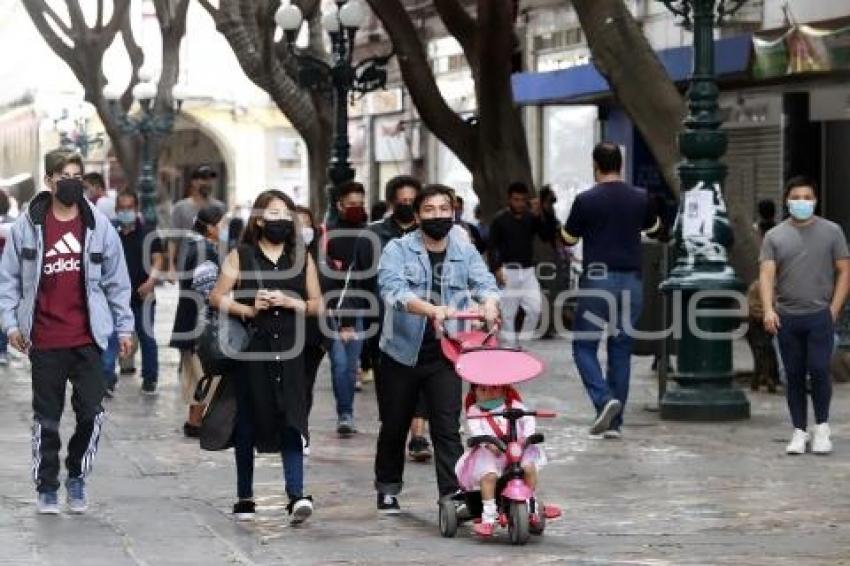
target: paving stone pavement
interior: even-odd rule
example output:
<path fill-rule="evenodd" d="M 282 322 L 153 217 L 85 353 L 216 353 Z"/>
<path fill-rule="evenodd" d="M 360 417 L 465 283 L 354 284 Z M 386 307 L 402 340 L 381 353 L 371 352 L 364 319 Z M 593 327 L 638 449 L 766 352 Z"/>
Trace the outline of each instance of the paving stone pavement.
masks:
<path fill-rule="evenodd" d="M 30 478 L 30 393 L 27 361 L 16 356 L 0 377 L 0 564 L 102 565 L 259 564 L 457 564 L 469 559 L 485 564 L 522 563 L 545 564 L 850 564 L 850 385 L 837 385 L 833 405 L 836 452 L 828 457 L 786 457 L 783 452 L 789 431 L 783 397 L 765 393 L 751 394 L 753 418 L 747 422 L 704 424 L 662 422 L 653 410 L 657 390 L 646 358 L 637 358 L 623 441 L 593 441 L 585 433 L 593 413 L 577 377 L 566 340 L 533 342 L 531 349 L 547 362 L 547 374 L 523 388 L 528 404 L 558 410 L 558 419 L 538 423 L 546 435 L 550 463 L 542 472 L 541 491 L 546 501 L 562 505 L 565 517 L 548 525 L 547 532 L 524 547 L 511 547 L 503 534 L 488 542 L 476 541 L 465 526 L 456 539 L 442 539 L 437 532 L 434 473 L 431 465 L 408 464 L 401 517 L 377 517 L 371 485 L 377 426 L 373 387 L 369 385 L 355 400 L 360 435 L 344 441 L 334 435 L 333 400 L 327 363 L 321 368 L 312 423 L 313 447 L 307 465 L 307 484 L 316 501 L 316 512 L 309 524 L 295 528 L 286 523 L 279 458 L 259 457 L 256 481 L 260 518 L 253 524 L 236 524 L 228 514 L 236 491 L 232 452 L 208 453 L 180 435 L 185 409 L 180 405 L 175 351 L 162 348 L 161 392 L 155 399 L 140 396 L 138 377 L 122 378 L 115 400 L 107 402 L 108 417 L 90 485 L 91 509 L 86 516 L 39 517 L 34 513 L 34 492 Z M 174 310 L 173 288 L 159 288 L 158 337 L 165 344 Z M 68 439 L 73 416 L 69 405 L 63 425 L 63 439 Z M 744 347 L 735 349 L 740 364 L 749 364 Z"/>

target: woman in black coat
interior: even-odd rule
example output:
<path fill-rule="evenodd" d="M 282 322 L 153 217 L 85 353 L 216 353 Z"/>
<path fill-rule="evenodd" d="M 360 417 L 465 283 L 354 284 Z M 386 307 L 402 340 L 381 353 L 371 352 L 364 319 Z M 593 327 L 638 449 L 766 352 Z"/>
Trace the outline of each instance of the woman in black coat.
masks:
<path fill-rule="evenodd" d="M 180 351 L 180 364 L 179 369 L 183 401 L 188 405 L 188 417 L 183 427 L 185 437 L 199 437 L 201 421 L 205 410 L 205 403 L 194 400 L 194 393 L 198 383 L 203 376 L 200 360 L 195 352 L 197 339 L 202 329 L 202 322 L 199 318 L 199 306 L 204 305 L 206 298 L 197 290 L 192 287 L 193 276 L 197 267 L 207 261 L 219 264 L 219 240 L 220 226 L 223 216 L 223 211 L 214 205 L 199 210 L 193 228 L 195 234 L 182 246 L 185 251 L 179 262 L 179 279 L 180 297 L 178 303 L 170 346 Z"/>
<path fill-rule="evenodd" d="M 233 439 L 235 451 L 238 499 L 232 511 L 238 520 L 252 520 L 256 508 L 253 496 L 254 452 L 276 452 L 282 455 L 286 492 L 290 501 L 287 508 L 294 523 L 301 523 L 312 514 L 312 499 L 304 494 L 303 439 L 307 432 L 307 400 L 304 370 L 304 317 L 315 316 L 320 308 L 321 296 L 315 262 L 305 250 L 294 203 L 281 191 L 269 190 L 257 196 L 241 245 L 227 255 L 218 281 L 210 296 L 210 304 L 218 310 L 240 318 L 253 327 L 254 332 L 246 351 L 235 360 L 232 376 L 236 384 L 237 410 Z"/>

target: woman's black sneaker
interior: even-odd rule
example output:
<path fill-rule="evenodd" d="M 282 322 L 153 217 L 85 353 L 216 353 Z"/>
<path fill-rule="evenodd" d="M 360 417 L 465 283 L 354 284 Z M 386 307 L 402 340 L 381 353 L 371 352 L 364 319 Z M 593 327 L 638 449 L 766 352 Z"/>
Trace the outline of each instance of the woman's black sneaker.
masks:
<path fill-rule="evenodd" d="M 239 500 L 233 507 L 233 515 L 237 521 L 251 521 L 255 518 L 256 512 L 256 505 L 254 501 L 250 500 Z"/>
<path fill-rule="evenodd" d="M 287 510 L 291 518 L 291 524 L 300 524 L 306 521 L 313 513 L 313 504 L 311 496 L 303 496 L 291 499 L 287 506 Z"/>
<path fill-rule="evenodd" d="M 185 422 L 183 426 L 183 431 L 185 436 L 189 438 L 200 438 L 200 426 L 195 425 Z"/>
<path fill-rule="evenodd" d="M 377 498 L 377 509 L 380 513 L 388 515 L 395 515 L 400 514 L 400 506 L 397 497 L 390 495 L 378 493 Z"/>

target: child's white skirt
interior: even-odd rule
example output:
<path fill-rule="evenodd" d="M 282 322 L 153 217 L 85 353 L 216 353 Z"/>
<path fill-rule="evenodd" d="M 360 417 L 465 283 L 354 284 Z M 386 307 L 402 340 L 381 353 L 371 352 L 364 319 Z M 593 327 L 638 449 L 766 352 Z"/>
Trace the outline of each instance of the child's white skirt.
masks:
<path fill-rule="evenodd" d="M 458 461 L 455 467 L 455 471 L 460 487 L 466 491 L 475 491 L 480 489 L 480 479 L 490 473 L 501 475 L 507 466 L 507 457 L 503 454 L 497 454 L 482 446 L 478 446 L 464 453 Z M 535 445 L 531 445 L 525 451 L 521 461 L 522 465 L 533 464 L 538 469 L 546 464 L 547 460 L 542 447 Z"/>

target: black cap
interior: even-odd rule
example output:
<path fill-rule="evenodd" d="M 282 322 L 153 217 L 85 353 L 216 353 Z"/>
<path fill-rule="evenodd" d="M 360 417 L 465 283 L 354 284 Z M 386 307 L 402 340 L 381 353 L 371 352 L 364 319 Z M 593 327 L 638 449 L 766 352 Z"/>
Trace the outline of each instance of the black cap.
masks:
<path fill-rule="evenodd" d="M 216 178 L 217 174 L 209 165 L 203 164 L 196 168 L 191 177 L 193 179 L 203 179 Z"/>

